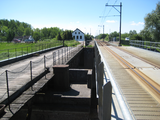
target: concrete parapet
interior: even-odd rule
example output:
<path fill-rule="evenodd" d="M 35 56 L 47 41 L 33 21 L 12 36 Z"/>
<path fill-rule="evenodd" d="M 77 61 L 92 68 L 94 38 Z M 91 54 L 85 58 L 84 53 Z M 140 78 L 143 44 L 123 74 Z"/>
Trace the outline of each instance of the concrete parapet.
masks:
<path fill-rule="evenodd" d="M 68 90 L 70 89 L 69 74 L 69 65 L 57 65 L 53 66 L 53 68 L 54 78 L 52 80 L 54 81 L 52 81 L 54 89 L 59 91 L 63 91 Z"/>
<path fill-rule="evenodd" d="M 87 82 L 87 76 L 88 70 L 86 69 L 69 69 L 69 73 L 70 81 L 71 83 L 82 84 L 86 84 Z"/>

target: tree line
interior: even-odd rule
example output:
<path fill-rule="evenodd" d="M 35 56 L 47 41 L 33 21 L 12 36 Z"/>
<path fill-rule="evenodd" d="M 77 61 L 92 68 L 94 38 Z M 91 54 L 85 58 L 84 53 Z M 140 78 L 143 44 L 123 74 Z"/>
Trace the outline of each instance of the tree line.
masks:
<path fill-rule="evenodd" d="M 35 41 L 47 39 L 53 39 L 53 38 L 57 39 L 59 38 L 58 35 L 59 35 L 62 37 L 58 40 L 63 40 L 63 39 L 67 40 L 71 40 L 73 39 L 72 36 L 72 31 L 70 30 L 65 30 L 64 32 L 64 30 L 57 27 L 45 28 L 47 27 L 41 28 L 43 29 L 35 28 L 37 29 L 32 28 L 32 26 L 30 24 L 22 22 L 20 22 L 17 20 L 11 20 L 3 19 L 1 20 L 0 21 L 0 41 L 12 41 L 14 37 L 21 36 L 28 36 L 32 35 Z"/>
<path fill-rule="evenodd" d="M 129 33 L 125 33 L 121 34 L 121 40 L 125 40 L 125 38 L 129 38 L 131 40 L 142 40 L 142 36 L 135 31 L 137 30 L 130 30 Z M 101 34 L 96 36 L 96 39 L 103 39 L 108 41 L 112 41 L 113 39 L 117 41 L 119 40 L 119 33 L 116 31 L 113 32 L 109 34 Z"/>
<path fill-rule="evenodd" d="M 33 37 L 35 41 L 49 39 L 54 39 L 52 38 L 59 40 L 73 40 L 72 36 L 72 32 L 74 31 L 70 30 L 64 30 L 57 27 L 45 28 L 47 27 L 45 27 L 41 29 L 38 28 L 34 29 L 30 24 L 22 22 L 20 22 L 17 20 L 13 20 L 1 19 L 0 22 L 0 41 L 8 41 L 8 42 L 12 41 L 14 37 L 21 36 L 31 36 L 29 35 L 33 36 Z M 87 39 L 90 39 L 94 37 L 92 36 L 91 36 L 87 34 L 86 36 L 85 34 L 85 38 Z"/>
<path fill-rule="evenodd" d="M 145 25 L 144 29 L 139 33 L 143 36 L 143 39 L 147 41 L 151 41 L 160 42 L 160 2 L 158 2 L 155 10 L 154 10 L 150 13 L 148 13 L 144 19 L 145 21 Z"/>

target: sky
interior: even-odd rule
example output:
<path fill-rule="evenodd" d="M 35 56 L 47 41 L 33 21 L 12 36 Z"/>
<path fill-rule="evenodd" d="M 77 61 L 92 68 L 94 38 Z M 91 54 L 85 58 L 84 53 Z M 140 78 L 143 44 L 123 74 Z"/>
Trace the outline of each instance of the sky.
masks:
<path fill-rule="evenodd" d="M 17 20 L 21 22 L 25 22 L 29 24 L 34 28 L 39 28 L 41 29 L 45 27 L 49 28 L 52 27 L 58 27 L 64 30 L 74 30 L 78 28 L 85 33 L 90 33 L 94 36 L 98 35 L 99 33 L 103 34 L 103 24 L 104 26 L 104 33 L 110 33 L 115 31 L 119 32 L 120 19 L 119 15 L 120 7 L 115 8 L 111 6 L 104 6 L 108 3 L 108 5 L 120 5 L 120 1 L 122 4 L 122 23 L 121 33 L 127 33 L 131 30 L 136 30 L 138 34 L 144 27 L 144 19 L 146 15 L 156 9 L 156 5 L 158 2 L 158 0 L 0 0 L 0 19 L 8 19 L 8 20 L 12 19 Z M 117 14 L 119 16 L 113 16 Z"/>

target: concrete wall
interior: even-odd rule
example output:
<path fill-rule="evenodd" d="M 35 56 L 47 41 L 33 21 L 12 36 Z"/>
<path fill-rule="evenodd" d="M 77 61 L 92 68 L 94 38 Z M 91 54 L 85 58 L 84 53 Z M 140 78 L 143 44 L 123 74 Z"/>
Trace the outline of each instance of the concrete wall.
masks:
<path fill-rule="evenodd" d="M 87 69 L 92 69 L 94 64 L 94 48 L 84 48 L 84 68 Z"/>
<path fill-rule="evenodd" d="M 94 60 L 94 48 L 82 48 L 84 49 L 80 52 L 70 60 L 67 64 L 69 64 L 69 68 L 79 68 L 88 69 L 92 69 L 93 68 Z"/>
<path fill-rule="evenodd" d="M 69 69 L 69 78 L 71 83 L 80 84 L 86 84 L 87 82 L 87 76 L 88 70 L 84 69 Z"/>

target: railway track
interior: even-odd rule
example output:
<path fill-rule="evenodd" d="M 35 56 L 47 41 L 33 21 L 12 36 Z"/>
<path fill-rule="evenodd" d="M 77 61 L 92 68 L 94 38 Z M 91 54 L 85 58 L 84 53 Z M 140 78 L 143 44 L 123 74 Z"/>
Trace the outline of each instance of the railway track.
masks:
<path fill-rule="evenodd" d="M 160 119 L 160 85 L 143 73 L 138 69 L 130 63 L 113 51 L 108 47 L 106 46 L 109 45 L 105 42 L 97 42 L 99 46 L 103 46 L 103 48 L 109 52 L 126 70 L 127 67 L 127 71 L 134 77 L 136 81 L 140 86 L 139 88 L 137 85 L 136 83 L 135 85 L 135 81 L 130 81 L 128 80 L 125 85 L 122 85 L 122 91 L 125 93 L 123 93 L 132 112 L 134 113 L 135 119 L 142 119 L 144 115 L 149 116 L 147 119 Z M 160 67 L 160 66 L 140 58 L 132 54 L 129 55 L 131 55 L 134 57 L 135 57 L 159 69 Z M 129 92 L 130 89 L 126 88 L 127 84 L 133 84 L 132 87 L 132 91 Z M 153 97 L 156 100 L 152 100 Z M 128 52 L 125 53 L 129 54 Z M 118 47 L 117 49 L 119 49 Z M 143 86 L 143 90 L 142 88 Z M 134 90 L 134 94 L 133 92 Z M 151 97 L 152 95 L 152 99 Z"/>

